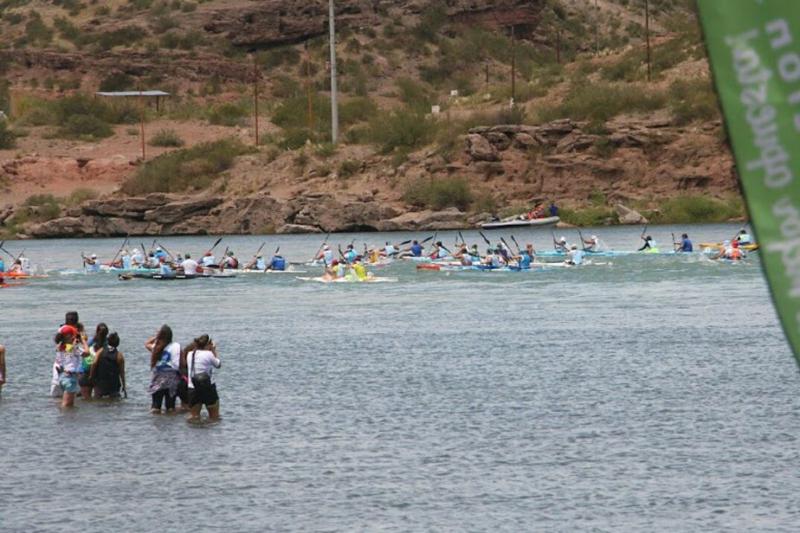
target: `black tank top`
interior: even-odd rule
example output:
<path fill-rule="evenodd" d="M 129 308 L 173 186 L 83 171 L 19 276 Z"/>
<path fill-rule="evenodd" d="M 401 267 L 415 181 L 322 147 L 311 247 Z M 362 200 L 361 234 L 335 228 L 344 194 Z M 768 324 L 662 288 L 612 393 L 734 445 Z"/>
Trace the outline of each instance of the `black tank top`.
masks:
<path fill-rule="evenodd" d="M 120 388 L 119 371 L 119 366 L 117 360 L 118 352 L 116 348 L 107 345 L 98 363 L 95 378 L 96 385 L 102 388 L 104 393 L 110 393 L 119 392 Z"/>

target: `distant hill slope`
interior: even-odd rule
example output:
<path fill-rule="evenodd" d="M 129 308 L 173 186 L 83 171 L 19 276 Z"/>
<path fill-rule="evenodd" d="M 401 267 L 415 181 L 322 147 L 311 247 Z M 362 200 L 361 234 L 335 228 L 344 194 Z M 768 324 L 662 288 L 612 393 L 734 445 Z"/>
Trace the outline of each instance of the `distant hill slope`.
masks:
<path fill-rule="evenodd" d="M 367 198 L 393 209 L 368 221 L 338 220 L 339 227 L 391 227 L 387 220 L 423 209 L 459 208 L 453 224 L 464 224 L 488 211 L 512 212 L 549 197 L 568 205 L 567 217 L 576 222 L 615 221 L 614 203 L 624 201 L 663 219 L 678 217 L 668 199 L 689 195 L 717 198 L 692 216 L 720 219 L 742 211 L 691 0 L 650 0 L 651 80 L 646 80 L 644 0 L 461 0 L 433 1 L 337 0 L 337 43 L 342 143 L 330 146 L 330 92 L 326 1 L 288 0 L 247 1 L 115 0 L 105 2 L 0 0 L 0 107 L 10 118 L 0 129 L 0 186 L 15 205 L 32 194 L 51 193 L 56 197 L 28 200 L 29 205 L 5 210 L 5 233 L 27 232 L 56 215 L 96 216 L 79 210 L 82 200 L 120 188 L 128 194 L 164 193 L 220 197 L 223 206 L 262 194 L 288 205 L 299 195 L 328 195 L 333 208 Z M 287 225 L 326 229 L 333 223 L 320 216 L 299 217 L 288 207 L 273 217 L 261 217 L 260 227 L 243 218 L 226 229 L 236 231 L 278 230 Z M 173 95 L 157 107 L 94 98 L 95 90 L 134 90 L 161 89 Z M 260 144 L 254 152 L 252 86 L 258 75 Z M 214 161 L 193 145 L 234 138 Z M 138 121 L 144 111 L 148 164 L 142 166 Z M 216 228 L 222 223 L 217 215 L 190 213 Z M 172 224 L 155 224 L 140 231 L 183 231 Z M 480 127 L 523 125 L 526 131 L 491 131 Z M 86 233 L 115 233 L 94 225 Z"/>

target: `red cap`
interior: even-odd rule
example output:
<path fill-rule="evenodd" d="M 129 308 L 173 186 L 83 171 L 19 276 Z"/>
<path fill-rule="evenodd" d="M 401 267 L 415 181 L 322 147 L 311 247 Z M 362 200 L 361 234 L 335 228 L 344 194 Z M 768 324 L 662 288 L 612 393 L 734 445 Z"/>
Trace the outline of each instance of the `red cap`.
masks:
<path fill-rule="evenodd" d="M 62 325 L 58 332 L 63 335 L 68 335 L 77 336 L 78 332 L 76 328 L 70 325 Z"/>
<path fill-rule="evenodd" d="M 733 248 L 738 248 L 739 246 L 739 242 L 735 240 L 732 243 Z"/>

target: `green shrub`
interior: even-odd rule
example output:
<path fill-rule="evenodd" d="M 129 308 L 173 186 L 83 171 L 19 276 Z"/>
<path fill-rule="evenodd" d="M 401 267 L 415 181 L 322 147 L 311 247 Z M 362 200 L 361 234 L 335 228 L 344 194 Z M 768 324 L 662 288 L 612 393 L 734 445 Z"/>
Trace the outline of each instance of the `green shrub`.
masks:
<path fill-rule="evenodd" d="M 673 223 L 677 224 L 698 223 L 711 223 L 722 222 L 745 215 L 745 210 L 741 198 L 737 197 L 723 201 L 705 196 L 692 196 L 687 195 L 669 199 L 663 202 L 655 212 L 648 214 L 652 223 Z"/>
<path fill-rule="evenodd" d="M 63 125 L 58 129 L 58 135 L 67 138 L 84 138 L 99 139 L 109 137 L 113 134 L 113 130 L 109 124 L 96 116 L 88 115 L 72 115 L 64 121 Z"/>
<path fill-rule="evenodd" d="M 33 45 L 44 46 L 48 44 L 52 41 L 53 34 L 53 30 L 44 23 L 39 13 L 35 11 L 31 11 L 29 14 L 28 21 L 25 27 L 26 41 Z"/>
<path fill-rule="evenodd" d="M 571 209 L 562 207 L 559 211 L 559 215 L 562 221 L 569 224 L 582 227 L 603 225 L 616 223 L 619 220 L 615 210 L 609 207 L 603 206 L 592 206 L 581 208 Z"/>
<path fill-rule="evenodd" d="M 423 11 L 420 21 L 413 31 L 416 37 L 421 40 L 432 42 L 436 42 L 440 31 L 447 21 L 447 14 L 444 7 L 435 3 Z"/>
<path fill-rule="evenodd" d="M 717 97 L 710 80 L 703 78 L 696 78 L 688 80 L 679 80 L 672 83 L 668 91 L 670 109 L 674 120 L 677 125 L 685 125 L 695 121 L 710 121 L 719 117 L 719 109 Z"/>
<path fill-rule="evenodd" d="M 381 146 L 382 150 L 387 153 L 397 149 L 411 149 L 420 147 L 431 141 L 435 134 L 437 126 L 435 122 L 421 113 L 408 109 L 404 109 L 380 113 L 370 124 L 370 136 L 373 142 Z"/>
<path fill-rule="evenodd" d="M 152 146 L 165 147 L 180 147 L 185 144 L 175 130 L 169 129 L 162 129 L 155 134 L 148 143 Z"/>
<path fill-rule="evenodd" d="M 468 182 L 462 178 L 445 178 L 443 179 L 423 179 L 410 183 L 403 195 L 403 200 L 413 206 L 437 209 L 443 209 L 447 207 L 456 207 L 462 210 L 467 210 L 474 199 Z"/>
<path fill-rule="evenodd" d="M 134 78 L 122 72 L 113 72 L 108 75 L 100 82 L 99 89 L 100 91 L 109 92 L 131 90 L 135 87 L 136 81 Z"/>
<path fill-rule="evenodd" d="M 208 119 L 211 124 L 227 126 L 237 126 L 242 124 L 244 118 L 248 115 L 248 111 L 238 104 L 228 103 L 224 103 L 216 106 L 211 109 L 208 114 Z"/>
<path fill-rule="evenodd" d="M 7 123 L 4 119 L 0 119 L 0 149 L 8 149 L 16 147 L 16 135 L 12 131 L 8 129 Z"/>
<path fill-rule="evenodd" d="M 339 178 L 344 179 L 348 178 L 360 172 L 361 168 L 361 164 L 357 161 L 353 160 L 345 160 L 339 165 L 337 173 Z"/>
<path fill-rule="evenodd" d="M 65 204 L 71 206 L 77 206 L 89 200 L 97 198 L 98 194 L 96 190 L 85 188 L 78 188 L 73 191 L 65 200 Z"/>
<path fill-rule="evenodd" d="M 51 220 L 60 216 L 61 208 L 57 199 L 51 194 L 36 194 L 28 197 L 22 204 L 24 209 L 26 220 L 43 221 Z M 20 219 L 17 223 L 23 222 Z"/>
<path fill-rule="evenodd" d="M 134 195 L 155 192 L 181 192 L 189 190 L 201 190 L 206 188 L 223 172 L 231 167 L 236 157 L 253 151 L 239 141 L 234 139 L 225 139 L 219 141 L 200 144 L 195 146 L 166 153 L 149 161 L 138 170 L 135 175 L 127 180 L 121 188 L 124 193 Z"/>
<path fill-rule="evenodd" d="M 603 82 L 591 83 L 584 80 L 574 82 L 560 105 L 547 108 L 539 108 L 537 115 L 538 121 L 545 122 L 563 118 L 570 118 L 574 120 L 584 120 L 600 124 L 622 113 L 654 111 L 661 108 L 667 103 L 664 93 L 656 89 L 647 88 L 628 84 L 620 84 Z"/>

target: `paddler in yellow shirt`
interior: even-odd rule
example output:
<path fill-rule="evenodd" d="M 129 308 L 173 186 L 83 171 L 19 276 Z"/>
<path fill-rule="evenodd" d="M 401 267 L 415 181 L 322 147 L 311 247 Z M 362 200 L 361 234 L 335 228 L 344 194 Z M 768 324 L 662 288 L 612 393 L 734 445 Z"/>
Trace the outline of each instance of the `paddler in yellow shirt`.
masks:
<path fill-rule="evenodd" d="M 352 270 L 356 277 L 357 281 L 366 281 L 368 277 L 367 271 L 364 265 L 363 265 L 361 256 L 357 256 L 352 266 Z"/>

